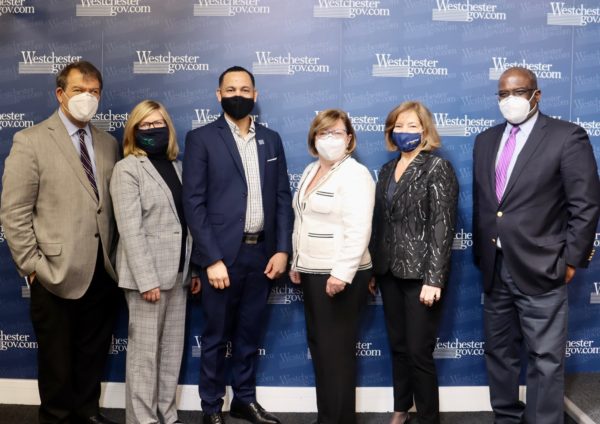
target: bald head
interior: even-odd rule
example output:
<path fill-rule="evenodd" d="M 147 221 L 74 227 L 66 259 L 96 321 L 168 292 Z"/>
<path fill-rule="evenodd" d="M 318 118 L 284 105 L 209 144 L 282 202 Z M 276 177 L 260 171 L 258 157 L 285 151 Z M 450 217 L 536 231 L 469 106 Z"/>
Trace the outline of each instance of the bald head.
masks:
<path fill-rule="evenodd" d="M 538 89 L 537 82 L 537 78 L 534 72 L 526 68 L 522 67 L 512 67 L 505 70 L 500 77 L 498 85 L 499 87 L 503 84 L 503 80 L 516 77 L 521 81 L 526 82 L 528 88 L 534 89 Z"/>

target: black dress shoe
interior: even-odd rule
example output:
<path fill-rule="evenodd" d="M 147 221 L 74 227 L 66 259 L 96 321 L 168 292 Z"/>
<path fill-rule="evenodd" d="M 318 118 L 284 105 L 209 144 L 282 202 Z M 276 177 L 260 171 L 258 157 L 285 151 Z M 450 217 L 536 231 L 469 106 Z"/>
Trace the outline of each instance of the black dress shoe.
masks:
<path fill-rule="evenodd" d="M 116 422 L 109 419 L 101 414 L 97 414 L 97 415 L 80 420 L 79 422 L 83 424 L 117 424 Z"/>
<path fill-rule="evenodd" d="M 230 414 L 232 417 L 246 420 L 255 424 L 280 424 L 281 422 L 277 417 L 267 411 L 257 402 L 252 402 L 248 404 L 245 404 L 234 399 L 231 404 L 230 409 Z"/>
<path fill-rule="evenodd" d="M 203 424 L 225 424 L 225 420 L 220 412 L 216 413 L 210 414 L 203 414 Z"/>

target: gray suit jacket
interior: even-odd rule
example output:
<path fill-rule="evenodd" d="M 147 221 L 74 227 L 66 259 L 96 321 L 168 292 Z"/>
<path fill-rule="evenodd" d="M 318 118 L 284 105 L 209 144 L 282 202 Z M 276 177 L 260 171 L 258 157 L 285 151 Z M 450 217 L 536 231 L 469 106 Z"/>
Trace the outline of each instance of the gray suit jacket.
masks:
<path fill-rule="evenodd" d="M 102 243 L 105 269 L 112 278 L 116 280 L 116 275 L 110 260 L 112 250 L 116 239 L 112 205 L 108 189 L 113 167 L 119 156 L 118 144 L 112 136 L 90 125 L 95 156 L 99 197 L 98 201 L 83 168 L 78 154 L 57 112 L 39 124 L 16 133 L 10 153 L 5 162 L 0 212 L 0 217 L 11 253 L 19 272 L 23 277 L 36 271 L 36 279 L 48 290 L 61 298 L 74 299 L 80 298 L 87 290 L 94 272 L 99 238 Z"/>
<path fill-rule="evenodd" d="M 130 155 L 115 164 L 110 188 L 120 237 L 117 252 L 117 271 L 120 287 L 137 290 L 141 293 L 157 287 L 163 290 L 171 289 L 175 284 L 179 267 L 182 231 L 181 225 L 171 191 L 159 173 L 147 157 Z M 190 274 L 189 266 L 192 240 L 188 235 L 183 274 L 185 283 L 189 282 Z M 175 161 L 174 166 L 181 181 L 181 162 Z"/>

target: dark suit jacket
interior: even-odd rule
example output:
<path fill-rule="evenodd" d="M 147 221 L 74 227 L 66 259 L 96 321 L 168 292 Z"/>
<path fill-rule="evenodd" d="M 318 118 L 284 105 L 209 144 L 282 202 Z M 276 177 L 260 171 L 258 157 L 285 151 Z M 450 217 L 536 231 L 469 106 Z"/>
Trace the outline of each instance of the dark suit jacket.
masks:
<path fill-rule="evenodd" d="M 376 189 L 376 196 L 371 243 L 370 245 L 375 274 L 380 275 L 390 271 L 398 278 L 407 279 L 422 279 L 424 284 L 443 287 L 448 277 L 458 195 L 458 186 L 454 170 L 449 162 L 428 152 L 421 152 L 411 163 L 401 178 L 395 190 L 391 204 L 387 200 L 388 185 L 395 172 L 398 158 L 386 163 L 380 171 Z"/>
<path fill-rule="evenodd" d="M 542 294 L 564 283 L 566 264 L 578 267 L 586 267 L 591 259 L 593 241 L 600 211 L 600 186 L 595 159 L 587 133 L 581 127 L 565 121 L 554 119 L 540 113 L 529 137 L 519 155 L 500 203 L 495 198 L 495 160 L 506 123 L 491 128 L 480 134 L 475 140 L 473 171 L 473 216 L 474 246 L 475 258 L 483 273 L 484 291 L 492 290 L 496 252 L 496 238 L 500 237 L 505 264 L 520 290 L 529 295 Z"/>
<path fill-rule="evenodd" d="M 183 163 L 183 201 L 185 216 L 194 241 L 191 261 L 204 268 L 221 259 L 228 267 L 234 262 L 242 242 L 246 212 L 247 186 L 243 165 L 235 140 L 228 124 L 223 115 L 214 122 L 189 132 L 186 138 L 186 146 Z M 285 156 L 281 139 L 277 133 L 255 122 L 255 127 L 262 193 L 266 252 L 270 256 L 277 252 L 286 252 L 291 255 L 291 241 L 293 214 L 291 206 L 291 197 Z"/>

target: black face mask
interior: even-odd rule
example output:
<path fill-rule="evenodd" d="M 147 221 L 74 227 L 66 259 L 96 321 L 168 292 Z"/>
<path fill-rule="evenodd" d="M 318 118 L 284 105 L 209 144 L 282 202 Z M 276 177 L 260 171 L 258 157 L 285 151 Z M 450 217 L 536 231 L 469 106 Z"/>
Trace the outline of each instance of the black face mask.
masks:
<path fill-rule="evenodd" d="M 240 96 L 235 96 L 231 97 L 222 97 L 221 102 L 222 107 L 225 112 L 235 120 L 239 120 L 249 115 L 252 110 L 254 106 L 254 99 Z"/>
<path fill-rule="evenodd" d="M 144 130 L 137 129 L 135 132 L 136 145 L 146 152 L 149 156 L 165 154 L 168 147 L 170 133 L 168 127 L 164 127 L 160 128 L 155 128 Z"/>

